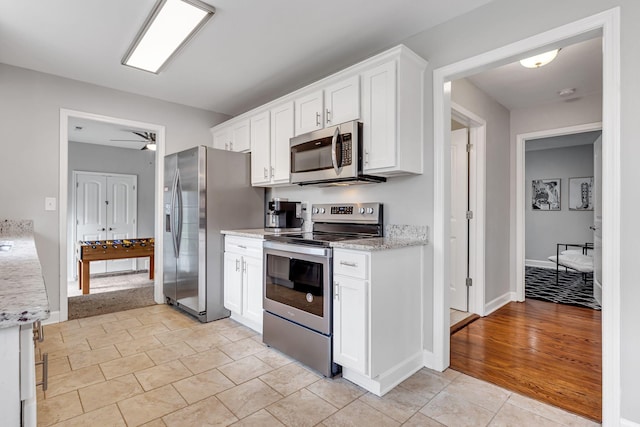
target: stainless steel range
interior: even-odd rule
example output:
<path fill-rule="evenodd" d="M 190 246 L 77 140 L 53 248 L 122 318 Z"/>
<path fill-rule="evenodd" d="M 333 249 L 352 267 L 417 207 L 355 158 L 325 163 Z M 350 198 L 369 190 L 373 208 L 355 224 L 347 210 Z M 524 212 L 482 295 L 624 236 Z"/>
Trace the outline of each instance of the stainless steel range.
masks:
<path fill-rule="evenodd" d="M 287 234 L 266 236 L 264 255 L 264 306 L 263 338 L 264 342 L 329 377 L 335 375 L 339 370 L 332 360 L 332 323 L 333 279 L 331 242 L 383 236 L 383 205 L 379 203 L 343 203 L 339 204 L 317 204 L 312 206 L 313 231 L 296 234 Z"/>

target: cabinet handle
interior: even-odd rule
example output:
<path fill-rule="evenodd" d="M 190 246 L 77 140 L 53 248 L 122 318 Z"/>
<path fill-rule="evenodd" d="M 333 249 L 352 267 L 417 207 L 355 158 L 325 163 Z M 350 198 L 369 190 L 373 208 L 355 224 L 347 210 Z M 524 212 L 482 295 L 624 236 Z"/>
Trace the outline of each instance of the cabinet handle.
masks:
<path fill-rule="evenodd" d="M 229 149 L 228 144 L 229 143 L 225 143 L 225 150 L 228 150 Z"/>
<path fill-rule="evenodd" d="M 34 322 L 33 329 L 33 333 L 34 335 L 33 339 L 34 341 L 43 342 L 44 340 L 44 329 L 42 324 L 40 320 Z"/>
<path fill-rule="evenodd" d="M 35 362 L 35 365 L 41 365 L 43 366 L 42 373 L 42 381 L 36 383 L 35 385 L 36 387 L 42 385 L 42 389 L 43 391 L 47 391 L 48 387 L 48 353 L 43 353 L 41 361 Z"/>
<path fill-rule="evenodd" d="M 271 167 L 271 177 L 273 178 L 275 174 L 274 170 L 276 169 L 272 166 Z"/>
<path fill-rule="evenodd" d="M 329 109 L 326 109 L 326 122 L 328 123 L 332 122 L 331 121 L 330 115 L 331 113 Z"/>
<path fill-rule="evenodd" d="M 365 151 L 365 164 L 369 164 L 369 152 L 367 151 Z"/>
<path fill-rule="evenodd" d="M 340 265 L 351 267 L 356 267 L 359 265 L 356 262 L 340 261 Z"/>
<path fill-rule="evenodd" d="M 97 231 L 105 231 L 105 230 L 104 226 L 103 228 L 98 228 Z"/>
<path fill-rule="evenodd" d="M 233 142 L 230 142 L 229 145 L 229 150 L 232 151 L 233 151 Z"/>
<path fill-rule="evenodd" d="M 264 177 L 265 179 L 268 178 L 268 170 L 265 166 L 264 168 Z"/>
<path fill-rule="evenodd" d="M 320 114 L 318 111 L 316 114 L 316 126 L 320 126 L 321 125 L 320 120 Z"/>
<path fill-rule="evenodd" d="M 240 264 L 239 266 L 240 260 L 238 259 L 236 259 L 236 272 L 240 271 Z"/>
<path fill-rule="evenodd" d="M 244 258 L 242 261 L 242 271 L 245 272 L 246 270 L 246 261 Z"/>
<path fill-rule="evenodd" d="M 338 282 L 334 282 L 334 299 L 339 301 L 339 284 Z"/>
<path fill-rule="evenodd" d="M 239 248 L 243 249 L 247 249 L 248 248 L 244 245 L 238 245 Z"/>

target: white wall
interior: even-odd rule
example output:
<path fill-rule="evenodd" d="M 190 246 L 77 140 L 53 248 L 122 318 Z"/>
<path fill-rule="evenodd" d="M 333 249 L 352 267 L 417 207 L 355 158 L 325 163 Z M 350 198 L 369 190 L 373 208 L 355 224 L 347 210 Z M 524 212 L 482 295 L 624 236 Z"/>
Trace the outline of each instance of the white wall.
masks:
<path fill-rule="evenodd" d="M 588 228 L 594 224 L 594 211 L 581 211 L 569 210 L 569 178 L 592 176 L 594 172 L 593 144 L 531 151 L 525 152 L 525 187 L 526 191 L 525 204 L 525 260 L 548 261 L 547 257 L 556 253 L 556 243 L 569 243 L 582 244 L 586 242 L 593 242 L 593 232 Z M 560 179 L 560 211 L 549 211 L 533 210 L 531 206 L 532 194 L 531 180 L 556 178 Z M 564 137 L 556 137 L 560 143 Z"/>
<path fill-rule="evenodd" d="M 485 304 L 508 293 L 510 288 L 508 260 L 510 256 L 509 247 L 509 207 L 510 193 L 509 176 L 510 172 L 509 163 L 509 126 L 510 115 L 509 111 L 466 79 L 460 79 L 452 82 L 451 95 L 452 101 L 477 115 L 486 121 L 486 220 L 485 243 Z"/>
<path fill-rule="evenodd" d="M 51 310 L 59 311 L 60 268 L 58 211 L 44 211 L 44 197 L 59 197 L 59 133 L 60 109 L 68 109 L 157 124 L 166 126 L 166 153 L 172 153 L 192 146 L 212 143 L 209 127 L 227 119 L 224 115 L 106 88 L 11 66 L 0 64 L 0 145 L 2 152 L 0 159 L 0 218 L 34 220 L 36 245 L 41 262 Z"/>
<path fill-rule="evenodd" d="M 564 0 L 560 2 L 552 0 L 495 0 L 488 4 L 427 31 L 418 34 L 404 41 L 406 45 L 420 55 L 429 60 L 427 75 L 431 84 L 431 70 L 463 60 L 609 9 L 617 6 L 621 6 L 621 134 L 620 173 L 622 184 L 621 200 L 623 213 L 619 219 L 622 230 L 620 253 L 621 268 L 620 273 L 621 304 L 620 317 L 621 361 L 613 361 L 621 370 L 621 413 L 623 418 L 640 424 L 640 405 L 636 405 L 640 397 L 640 363 L 640 336 L 637 332 L 637 327 L 640 323 L 640 311 L 636 308 L 640 297 L 640 288 L 637 284 L 637 242 L 640 238 L 640 224 L 636 217 L 640 209 L 640 201 L 634 183 L 640 179 L 640 170 L 636 164 L 640 156 L 640 144 L 636 143 L 638 133 L 636 124 L 640 115 L 640 78 L 640 57 L 637 53 L 637 42 L 640 38 L 640 27 L 637 22 L 640 12 L 640 2 L 633 0 Z M 433 164 L 433 126 L 432 88 L 429 83 L 426 87 L 426 112 L 425 166 Z M 418 205 L 422 208 L 433 210 L 433 204 L 430 199 Z M 432 174 L 427 170 L 426 185 L 433 185 Z M 433 290 L 433 283 L 426 283 L 426 291 Z M 432 319 L 425 319 L 425 327 L 432 323 Z M 511 195 L 515 207 L 515 193 L 512 188 Z M 512 132 L 516 129 L 512 112 Z M 428 318 L 432 313 L 425 312 Z"/>

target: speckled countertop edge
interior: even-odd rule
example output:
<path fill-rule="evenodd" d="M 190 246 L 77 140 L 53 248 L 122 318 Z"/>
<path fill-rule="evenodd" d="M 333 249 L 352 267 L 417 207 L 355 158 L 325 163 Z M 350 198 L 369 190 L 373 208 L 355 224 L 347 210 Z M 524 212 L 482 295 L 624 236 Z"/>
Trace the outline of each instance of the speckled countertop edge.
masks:
<path fill-rule="evenodd" d="M 5 220 L 0 222 L 0 240 L 13 242 L 13 248 L 9 251 L 0 251 L 0 328 L 5 328 L 27 324 L 48 318 L 50 314 L 49 303 L 32 232 L 33 226 L 31 221 L 17 221 Z"/>
<path fill-rule="evenodd" d="M 224 235 L 236 236 L 240 237 L 259 238 L 263 238 L 268 235 L 276 235 L 285 234 L 300 233 L 300 231 L 289 231 L 275 232 L 271 230 L 263 229 L 241 229 L 239 230 L 221 230 L 220 233 Z"/>

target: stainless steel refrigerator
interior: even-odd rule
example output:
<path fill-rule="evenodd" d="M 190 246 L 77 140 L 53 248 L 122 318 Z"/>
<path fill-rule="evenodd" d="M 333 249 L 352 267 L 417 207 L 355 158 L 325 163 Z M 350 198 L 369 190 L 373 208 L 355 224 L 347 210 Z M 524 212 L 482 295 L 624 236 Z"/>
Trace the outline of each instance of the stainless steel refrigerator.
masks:
<path fill-rule="evenodd" d="M 251 187 L 249 154 L 221 150 L 200 146 L 165 157 L 164 183 L 163 290 L 167 303 L 183 309 L 204 323 L 229 316 L 230 312 L 223 305 L 223 237 L 219 232 L 224 229 L 262 228 L 264 223 L 264 189 Z"/>

